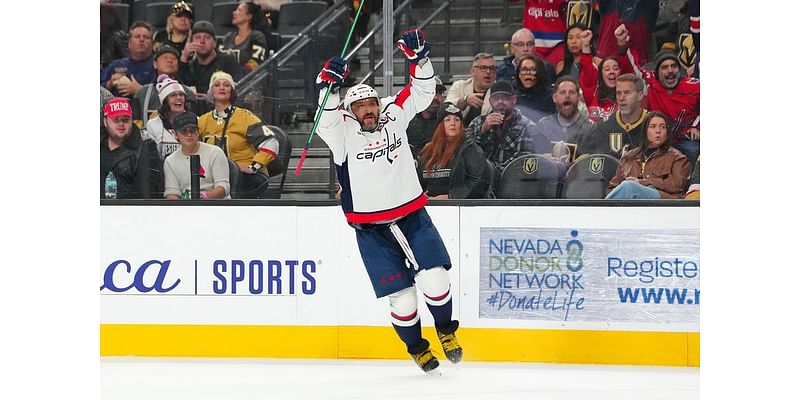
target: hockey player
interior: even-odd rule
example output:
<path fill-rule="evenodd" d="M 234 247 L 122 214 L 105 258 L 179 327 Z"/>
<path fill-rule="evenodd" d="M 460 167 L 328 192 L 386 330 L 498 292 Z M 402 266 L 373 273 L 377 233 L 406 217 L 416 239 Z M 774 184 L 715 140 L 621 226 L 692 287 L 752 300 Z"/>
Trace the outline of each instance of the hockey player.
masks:
<path fill-rule="evenodd" d="M 428 308 L 433 316 L 438 338 L 448 359 L 455 364 L 462 359 L 462 351 L 455 334 L 459 324 L 452 317 L 452 299 L 448 271 L 451 267 L 451 261 L 442 240 L 425 209 L 427 198 L 420 186 L 406 132 L 409 121 L 418 113 L 426 109 L 432 101 L 436 84 L 432 64 L 427 57 L 431 50 L 421 30 L 406 31 L 396 43 L 410 61 L 411 82 L 393 97 L 381 98 L 371 86 L 360 84 L 347 90 L 341 110 L 338 90 L 349 73 L 346 61 L 338 57 L 329 59 L 315 81 L 320 89 L 332 84 L 332 91 L 324 105 L 325 90 L 320 90 L 320 117 L 318 133 L 332 151 L 339 181 L 342 187 L 341 203 L 347 222 L 354 228 L 360 252 L 377 298 L 388 296 L 392 325 L 416 364 L 424 371 L 430 373 L 440 364 L 429 348 L 429 342 L 422 337 L 420 319 L 417 309 L 417 288 L 421 289 Z"/>

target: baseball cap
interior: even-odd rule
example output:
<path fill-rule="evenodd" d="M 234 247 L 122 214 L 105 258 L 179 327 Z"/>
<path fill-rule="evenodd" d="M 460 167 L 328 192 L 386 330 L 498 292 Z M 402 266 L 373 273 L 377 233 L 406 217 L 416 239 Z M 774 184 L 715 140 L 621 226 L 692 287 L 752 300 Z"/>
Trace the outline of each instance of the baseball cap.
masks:
<path fill-rule="evenodd" d="M 214 25 L 210 22 L 205 20 L 201 20 L 194 23 L 192 27 L 192 34 L 202 32 L 206 33 L 212 36 L 212 37 L 216 37 L 215 29 Z"/>
<path fill-rule="evenodd" d="M 435 90 L 437 93 L 440 92 L 444 92 L 446 91 L 446 87 L 439 76 L 434 76 L 435 82 L 436 82 L 436 86 Z"/>
<path fill-rule="evenodd" d="M 198 125 L 198 118 L 194 113 L 190 112 L 184 112 L 177 115 L 173 121 L 174 128 L 176 131 L 180 131 L 184 129 L 192 126 L 197 127 Z"/>
<path fill-rule="evenodd" d="M 160 46 L 155 55 L 154 60 L 156 60 L 162 55 L 168 53 L 174 54 L 176 58 L 180 58 L 180 54 L 178 50 L 173 47 L 166 44 L 164 44 Z"/>
<path fill-rule="evenodd" d="M 186 14 L 189 18 L 193 20 L 193 14 L 190 6 L 184 1 L 181 1 L 174 4 L 172 8 L 171 15 L 177 15 Z"/>
<path fill-rule="evenodd" d="M 514 92 L 511 85 L 509 81 L 496 81 L 491 87 L 490 91 L 492 96 L 499 94 L 503 94 L 513 96 Z"/>
<path fill-rule="evenodd" d="M 438 125 L 446 116 L 451 115 L 455 115 L 459 117 L 463 122 L 463 118 L 461 110 L 453 104 L 448 102 L 444 102 L 440 107 L 437 113 L 437 118 L 436 125 Z"/>
<path fill-rule="evenodd" d="M 132 117 L 133 114 L 131 104 L 129 100 L 125 98 L 119 97 L 115 97 L 110 100 L 105 104 L 104 109 L 104 116 L 112 119 L 121 116 L 127 116 Z"/>

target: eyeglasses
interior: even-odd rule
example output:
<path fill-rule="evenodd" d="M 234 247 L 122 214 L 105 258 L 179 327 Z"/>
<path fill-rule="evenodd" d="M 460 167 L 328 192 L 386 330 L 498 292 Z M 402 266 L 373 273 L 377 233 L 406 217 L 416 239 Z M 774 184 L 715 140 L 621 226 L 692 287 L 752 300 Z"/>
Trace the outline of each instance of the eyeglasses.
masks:
<path fill-rule="evenodd" d="M 520 68 L 520 71 L 519 69 L 520 74 L 531 74 L 535 75 L 537 72 L 536 68 Z"/>
<path fill-rule="evenodd" d="M 533 41 L 529 41 L 527 42 L 512 42 L 512 46 L 513 45 L 517 47 L 533 47 L 535 46 L 535 42 Z"/>
<path fill-rule="evenodd" d="M 483 65 L 479 66 L 477 65 L 473 65 L 473 68 L 475 68 L 479 70 L 481 72 L 495 72 L 496 70 L 496 66 L 487 66 Z"/>

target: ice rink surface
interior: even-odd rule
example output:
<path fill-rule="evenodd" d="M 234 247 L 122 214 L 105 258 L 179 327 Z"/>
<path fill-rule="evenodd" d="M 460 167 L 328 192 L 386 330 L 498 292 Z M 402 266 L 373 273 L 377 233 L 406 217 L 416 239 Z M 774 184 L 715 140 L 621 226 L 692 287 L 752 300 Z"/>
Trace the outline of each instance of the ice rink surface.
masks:
<path fill-rule="evenodd" d="M 442 400 L 527 399 L 590 400 L 611 399 L 663 400 L 699 399 L 700 370 L 695 368 L 579 365 L 528 363 L 463 362 L 456 366 L 442 360 L 442 376 L 427 376 L 409 360 L 305 360 L 259 359 L 155 358 L 102 357 L 100 362 L 101 380 L 101 400 L 146 399 L 150 400 L 171 399 L 203 400 L 208 399 L 299 399 L 306 400 L 385 399 Z"/>

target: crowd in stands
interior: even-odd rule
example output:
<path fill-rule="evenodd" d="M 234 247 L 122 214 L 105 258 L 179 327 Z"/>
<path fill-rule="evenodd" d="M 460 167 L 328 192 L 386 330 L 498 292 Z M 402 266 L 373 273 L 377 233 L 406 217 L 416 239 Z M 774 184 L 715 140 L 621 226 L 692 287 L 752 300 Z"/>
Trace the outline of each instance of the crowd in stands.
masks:
<path fill-rule="evenodd" d="M 509 54 L 501 59 L 483 51 L 474 55 L 468 78 L 454 81 L 448 86 L 438 80 L 432 104 L 408 124 L 408 139 L 417 160 L 420 180 L 430 199 L 526 197 L 525 191 L 498 190 L 500 185 L 536 185 L 553 178 L 559 185 L 547 198 L 699 198 L 700 121 L 699 98 L 699 0 L 660 1 L 655 0 L 601 1 L 526 0 L 523 26 L 509 37 Z M 134 21 L 125 29 L 110 4 L 101 3 L 100 87 L 101 91 L 101 198 L 189 198 L 190 156 L 200 155 L 201 198 L 263 198 L 268 182 L 268 166 L 277 160 L 281 149 L 274 131 L 256 113 L 236 105 L 236 83 L 267 60 L 275 45 L 271 43 L 272 21 L 281 1 L 242 1 L 231 14 L 231 30 L 223 35 L 211 21 L 195 20 L 192 4 L 182 1 L 175 3 L 161 30 L 144 21 Z M 574 190 L 580 179 L 590 190 Z M 356 34 L 365 35 L 367 25 L 361 25 Z M 557 176 L 545 176 L 551 164 Z M 357 9 L 358 0 L 348 5 Z"/>

